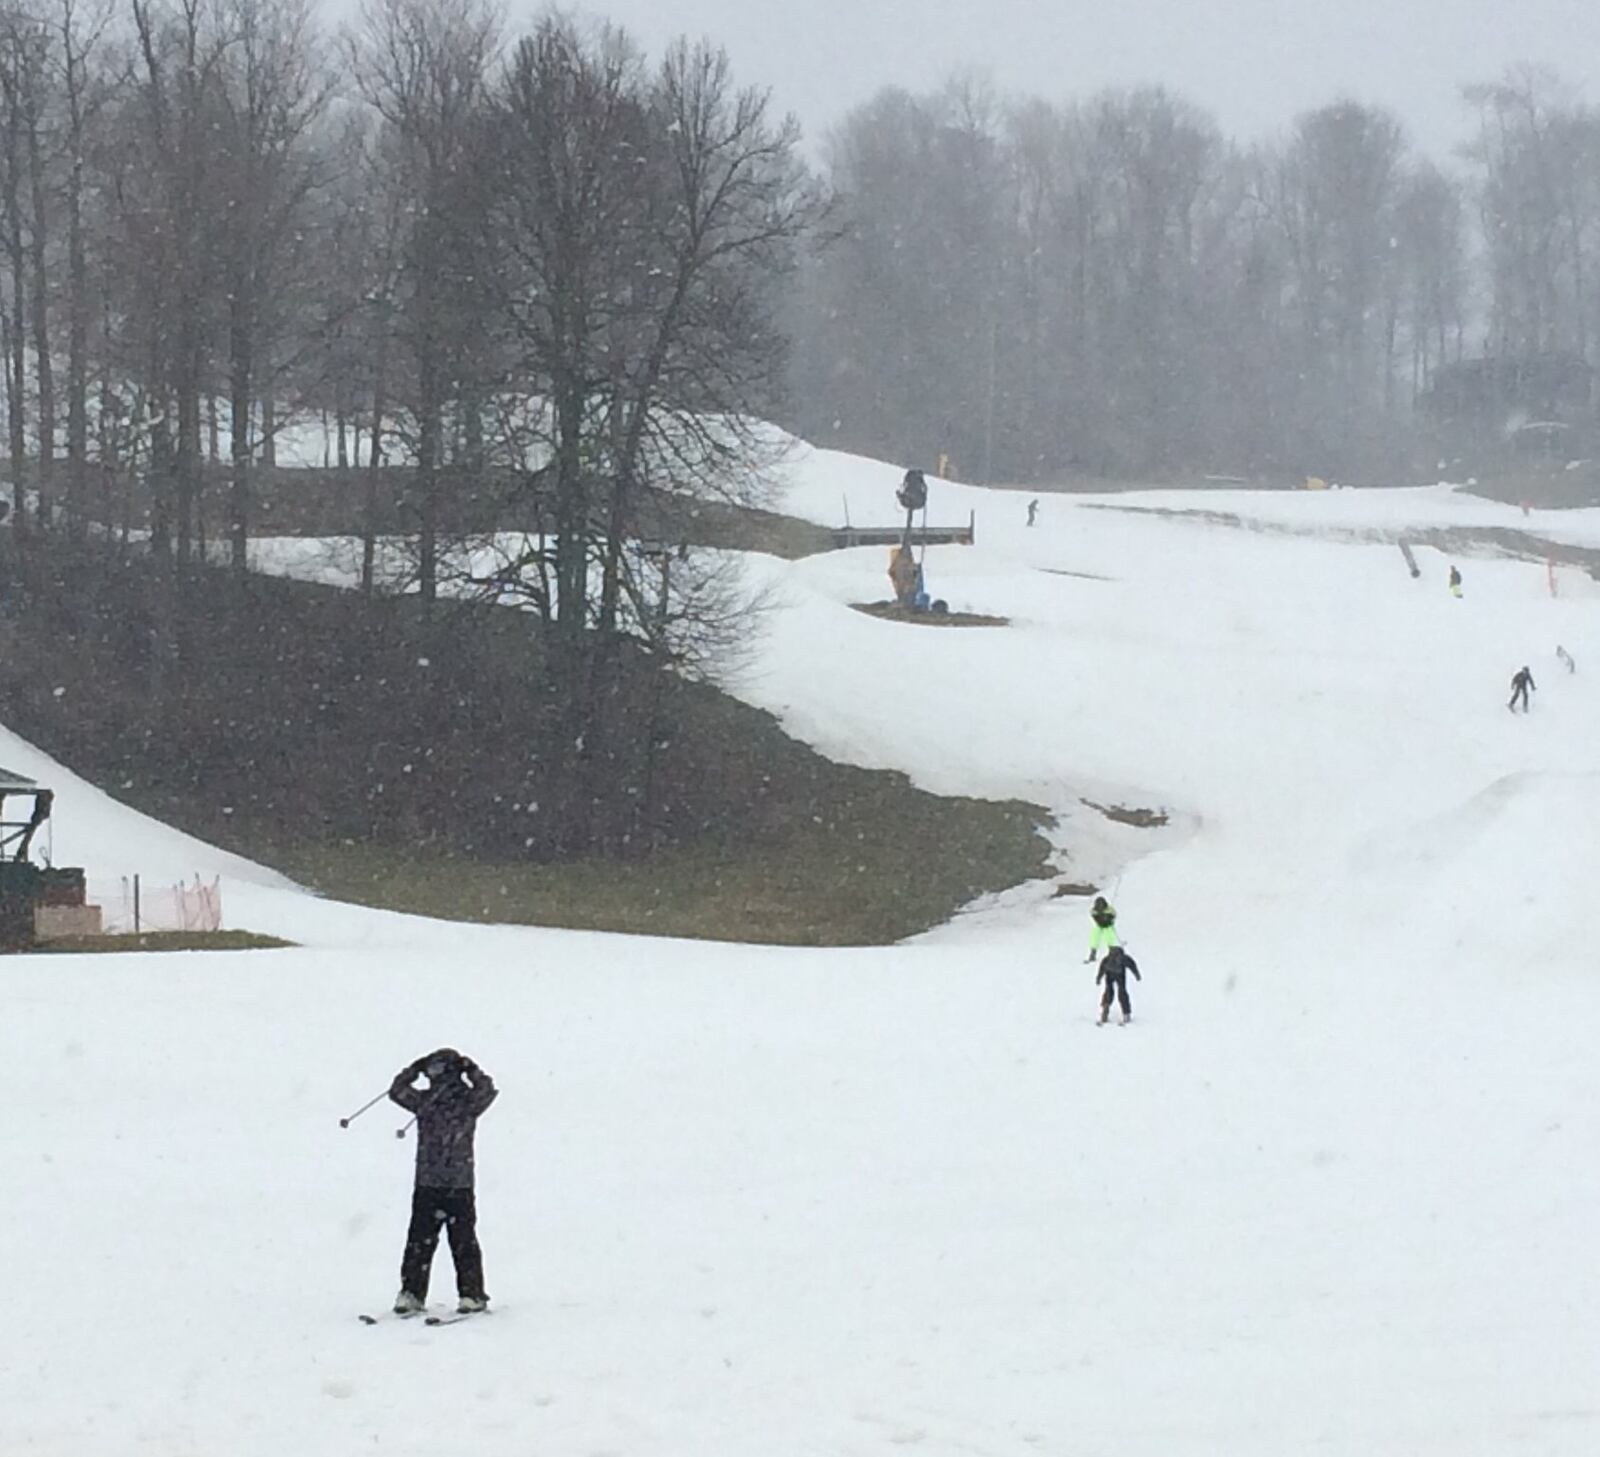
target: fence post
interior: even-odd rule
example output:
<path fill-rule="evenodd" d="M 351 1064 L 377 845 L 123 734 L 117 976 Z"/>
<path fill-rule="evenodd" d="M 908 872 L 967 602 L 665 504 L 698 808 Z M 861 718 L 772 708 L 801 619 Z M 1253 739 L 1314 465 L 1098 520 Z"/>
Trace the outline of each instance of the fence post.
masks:
<path fill-rule="evenodd" d="M 133 900 L 134 932 L 136 936 L 140 934 L 141 926 L 140 885 L 140 875 L 136 872 L 133 877 Z"/>

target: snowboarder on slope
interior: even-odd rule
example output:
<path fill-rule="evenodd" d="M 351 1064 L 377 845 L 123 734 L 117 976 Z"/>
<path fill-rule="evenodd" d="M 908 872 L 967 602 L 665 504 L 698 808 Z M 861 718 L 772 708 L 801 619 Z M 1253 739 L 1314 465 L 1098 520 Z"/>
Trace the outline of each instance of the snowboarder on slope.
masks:
<path fill-rule="evenodd" d="M 476 1121 L 494 1101 L 498 1091 L 488 1074 L 453 1048 L 442 1048 L 411 1063 L 396 1075 L 388 1092 L 391 1100 L 417 1116 L 417 1147 L 412 1211 L 401 1268 L 401 1286 L 394 1305 L 396 1314 L 413 1314 L 425 1308 L 432 1262 L 442 1225 L 446 1229 L 456 1274 L 459 1312 L 470 1313 L 487 1309 L 481 1251 L 476 1235 L 474 1137 Z M 413 1085 L 421 1075 L 427 1078 L 427 1088 L 419 1089 Z"/>
<path fill-rule="evenodd" d="M 1131 1006 L 1126 984 L 1126 974 L 1130 972 L 1136 980 L 1142 980 L 1136 963 L 1119 945 L 1111 945 L 1097 972 L 1096 985 L 1105 984 L 1100 1004 L 1100 1024 L 1107 1022 L 1114 995 L 1120 1007 L 1121 1022 L 1126 1025 L 1131 1019 Z"/>
<path fill-rule="evenodd" d="M 1461 575 L 1458 568 L 1452 564 L 1450 568 L 1448 582 L 1449 590 L 1453 596 L 1459 599 L 1463 596 Z"/>
<path fill-rule="evenodd" d="M 1095 899 L 1091 911 L 1092 928 L 1087 963 L 1094 962 L 1102 949 L 1117 947 L 1119 943 L 1115 929 L 1116 911 L 1102 895 Z"/>
<path fill-rule="evenodd" d="M 1035 525 L 1039 503 L 1038 498 L 1030 500 L 1027 509 L 1027 526 L 1032 527 Z"/>
<path fill-rule="evenodd" d="M 1556 655 L 1566 668 L 1569 674 L 1575 673 L 1575 661 L 1570 653 L 1562 646 L 1558 644 L 1556 648 Z"/>
<path fill-rule="evenodd" d="M 1507 708 L 1516 713 L 1519 698 L 1524 713 L 1530 710 L 1529 689 L 1537 691 L 1529 667 L 1523 666 L 1511 679 L 1512 695 Z"/>

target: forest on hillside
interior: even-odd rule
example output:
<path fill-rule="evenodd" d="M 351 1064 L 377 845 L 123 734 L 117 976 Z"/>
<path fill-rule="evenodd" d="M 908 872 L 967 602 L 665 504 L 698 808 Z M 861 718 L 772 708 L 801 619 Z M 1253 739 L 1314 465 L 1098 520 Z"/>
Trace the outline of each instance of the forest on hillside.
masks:
<path fill-rule="evenodd" d="M 551 12 L 515 30 L 480 0 L 374 0 L 352 24 L 331 29 L 304 0 L 33 0 L 0 16 L 0 330 L 11 471 L 35 482 L 37 522 L 110 520 L 129 478 L 147 484 L 154 545 L 182 556 L 220 537 L 240 560 L 252 517 L 251 468 L 270 464 L 285 420 L 326 420 L 329 466 L 404 465 L 418 472 L 411 505 L 421 591 L 437 586 L 440 501 L 494 472 L 542 503 L 573 555 L 539 565 L 577 601 L 582 559 L 595 563 L 599 613 L 615 615 L 628 587 L 620 527 L 636 486 L 753 501 L 760 453 L 738 422 L 760 414 L 818 440 L 985 481 L 1194 470 L 1260 475 L 1399 473 L 1444 450 L 1493 450 L 1527 422 L 1554 421 L 1575 433 L 1543 444 L 1580 454 L 1590 410 L 1588 355 L 1600 315 L 1600 116 L 1555 75 L 1526 69 L 1463 86 L 1476 137 L 1458 158 L 1423 157 L 1382 108 L 1335 99 L 1291 119 L 1274 142 L 1234 141 L 1202 109 L 1155 85 L 1055 103 L 1005 95 L 969 76 L 922 95 L 885 90 L 803 152 L 797 127 L 710 42 L 647 57 L 621 30 Z"/>

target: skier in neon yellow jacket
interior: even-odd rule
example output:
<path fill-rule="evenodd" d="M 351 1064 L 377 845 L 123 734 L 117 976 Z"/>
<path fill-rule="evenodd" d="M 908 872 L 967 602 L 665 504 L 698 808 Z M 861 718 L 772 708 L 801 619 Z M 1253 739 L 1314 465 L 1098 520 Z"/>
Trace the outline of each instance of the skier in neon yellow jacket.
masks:
<path fill-rule="evenodd" d="M 1120 945 L 1115 928 L 1116 912 L 1104 897 L 1096 897 L 1091 910 L 1092 927 L 1087 962 L 1094 962 L 1102 950 Z"/>

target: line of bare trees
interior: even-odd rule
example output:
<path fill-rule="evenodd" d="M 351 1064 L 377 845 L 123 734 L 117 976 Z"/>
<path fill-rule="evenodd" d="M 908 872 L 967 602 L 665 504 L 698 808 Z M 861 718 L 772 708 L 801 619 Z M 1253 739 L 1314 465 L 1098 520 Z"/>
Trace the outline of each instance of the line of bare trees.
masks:
<path fill-rule="evenodd" d="M 676 43 L 652 64 L 621 31 L 551 14 L 510 35 L 487 0 L 370 0 L 358 21 L 334 36 L 319 28 L 308 0 L 31 0 L 0 11 L 0 312 L 16 542 L 137 543 L 173 584 L 152 633 L 152 713 L 174 668 L 204 655 L 206 567 L 225 562 L 244 590 L 260 489 L 287 421 L 323 419 L 350 494 L 365 499 L 361 589 L 417 600 L 424 631 L 439 602 L 522 603 L 542 622 L 534 668 L 547 711 L 527 732 L 541 802 L 577 848 L 625 840 L 650 794 L 653 755 L 666 730 L 647 658 L 692 670 L 739 639 L 749 604 L 684 521 L 704 501 L 755 503 L 774 449 L 759 421 L 772 418 L 787 351 L 772 318 L 796 248 L 820 211 L 790 120 L 771 115 L 765 93 L 735 85 L 726 56 L 711 44 Z"/>
<path fill-rule="evenodd" d="M 361 585 L 378 590 L 384 471 L 403 470 L 407 581 L 427 604 L 444 589 L 525 600 L 575 652 L 593 629 L 687 651 L 717 619 L 715 571 L 670 565 L 671 502 L 754 499 L 763 442 L 751 419 L 777 410 L 790 340 L 788 421 L 808 435 L 927 465 L 946 453 L 965 476 L 1023 480 L 1071 470 L 1362 475 L 1427 453 L 1414 405 L 1442 363 L 1470 354 L 1587 356 L 1600 328 L 1600 116 L 1550 76 L 1529 71 L 1465 91 L 1480 126 L 1455 173 L 1414 154 L 1394 117 L 1345 101 L 1306 113 L 1277 145 L 1234 146 L 1202 111 L 1160 89 L 1109 93 L 1078 104 L 1008 103 L 969 80 L 923 97 L 885 91 L 836 129 L 827 168 L 835 218 L 774 322 L 774 291 L 819 212 L 789 124 L 732 81 L 720 51 L 679 44 L 652 66 L 621 32 L 550 17 L 509 36 L 484 0 L 370 0 L 358 24 L 329 36 L 304 0 L 30 0 L 0 8 L 0 350 L 19 531 L 131 528 L 129 481 L 142 483 L 152 550 L 180 564 L 222 550 L 242 570 L 255 517 L 255 484 L 286 421 L 312 414 L 328 421 L 333 464 L 366 482 Z M 460 502 L 487 498 L 491 521 L 509 501 L 531 529 L 519 543 L 464 540 Z"/>
<path fill-rule="evenodd" d="M 1588 355 L 1600 317 L 1600 115 L 1544 72 L 1522 71 L 1463 93 L 1479 124 L 1453 171 L 1413 153 L 1396 118 L 1377 107 L 1342 101 L 1303 114 L 1280 143 L 1244 148 L 1227 141 L 1204 112 L 1161 89 L 1119 91 L 1065 106 L 1003 101 L 981 83 L 961 79 L 928 96 L 888 90 L 850 115 L 835 132 L 828 166 L 840 201 L 841 240 L 810 263 L 796 312 L 796 424 L 809 435 L 924 464 L 947 452 L 967 478 L 1029 480 L 1073 470 L 1110 473 L 1199 470 L 1246 474 L 1369 475 L 1428 459 L 1429 434 L 1413 408 L 1441 364 L 1471 355 Z"/>
<path fill-rule="evenodd" d="M 360 21 L 335 37 L 319 29 L 308 0 L 35 0 L 0 12 L 0 317 L 13 480 L 22 531 L 116 525 L 119 480 L 144 483 L 151 549 L 182 564 L 222 548 L 242 570 L 254 521 L 252 473 L 272 464 L 283 423 L 310 413 L 328 421 L 338 468 L 366 472 L 372 524 L 385 465 L 409 471 L 403 520 L 422 602 L 440 594 L 442 572 L 473 585 L 450 546 L 453 498 L 465 492 L 521 493 L 525 517 L 542 525 L 525 553 L 476 586 L 527 597 L 569 641 L 591 627 L 613 633 L 662 620 L 661 573 L 630 556 L 643 496 L 747 498 L 759 487 L 757 415 L 772 413 L 784 344 L 770 321 L 775 287 L 816 210 L 790 121 L 770 115 L 764 93 L 736 87 L 720 50 L 678 43 L 652 67 L 622 32 L 550 16 L 509 37 L 486 0 L 371 0 Z M 369 529 L 361 566 L 364 589 L 376 589 L 379 554 Z"/>

